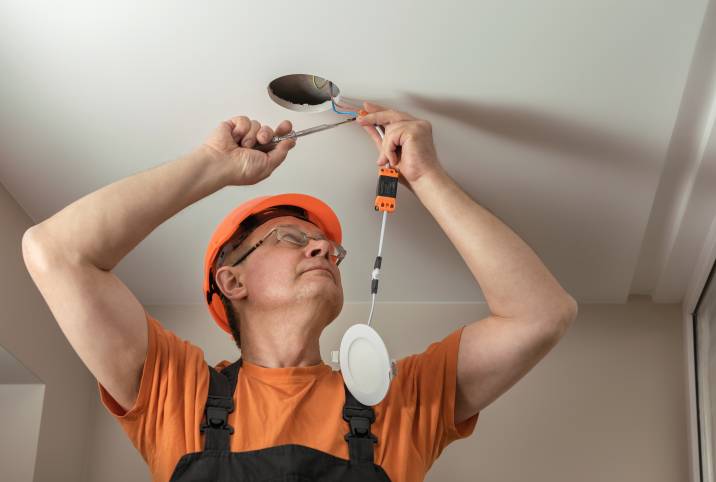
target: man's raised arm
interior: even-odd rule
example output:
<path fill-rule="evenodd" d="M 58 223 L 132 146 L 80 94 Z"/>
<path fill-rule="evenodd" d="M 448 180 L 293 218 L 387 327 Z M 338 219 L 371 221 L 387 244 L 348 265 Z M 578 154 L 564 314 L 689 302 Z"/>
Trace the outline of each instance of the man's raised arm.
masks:
<path fill-rule="evenodd" d="M 577 303 L 561 286 L 535 253 L 519 236 L 493 214 L 469 197 L 439 163 L 433 142 L 431 125 L 427 121 L 373 104 L 365 103 L 367 115 L 359 117 L 359 121 L 374 139 L 380 152 L 379 165 L 388 161 L 400 170 L 402 183 L 409 187 L 435 219 L 460 254 L 480 286 L 492 314 L 486 318 L 472 323 L 463 330 L 458 357 L 457 389 L 455 419 L 456 424 L 477 413 L 497 398 L 536 365 L 558 341 L 577 314 Z M 385 125 L 385 138 L 381 140 L 372 129 L 373 124 Z"/>
<path fill-rule="evenodd" d="M 252 148 L 258 135 L 259 143 L 267 143 L 273 135 L 273 130 L 247 118 L 239 117 L 222 123 L 203 145 L 187 156 L 126 178 L 104 187 L 74 202 L 53 216 L 28 230 L 22 240 L 23 258 L 32 278 L 71 345 L 91 372 L 123 408 L 130 409 L 137 395 L 148 344 L 145 312 L 140 303 L 127 287 L 111 271 L 128 253 L 159 225 L 186 207 L 228 185 L 253 184 L 268 176 L 285 158 L 288 150 L 295 145 L 295 141 L 284 141 L 267 153 Z M 290 122 L 286 121 L 277 130 L 278 135 L 291 131 Z"/>

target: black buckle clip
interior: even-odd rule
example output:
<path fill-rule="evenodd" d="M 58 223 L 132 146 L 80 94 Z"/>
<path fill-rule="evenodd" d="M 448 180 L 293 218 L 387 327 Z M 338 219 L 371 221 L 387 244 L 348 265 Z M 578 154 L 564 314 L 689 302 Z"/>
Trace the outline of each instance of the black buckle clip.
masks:
<path fill-rule="evenodd" d="M 349 423 L 350 431 L 343 437 L 347 441 L 352 438 L 363 438 L 370 439 L 377 443 L 377 437 L 370 432 L 371 423 L 375 421 L 375 415 L 372 409 L 356 409 L 347 407 L 344 408 L 343 419 Z"/>
<path fill-rule="evenodd" d="M 343 417 L 344 421 L 349 422 L 352 418 L 356 417 L 363 418 L 367 420 L 372 424 L 375 420 L 375 414 L 372 408 L 360 408 L 344 407 L 343 413 Z"/>
<path fill-rule="evenodd" d="M 227 409 L 216 407 L 206 407 L 206 422 L 203 422 L 200 427 L 200 432 L 202 433 L 207 429 L 223 429 L 228 430 L 230 435 L 234 433 L 234 428 L 227 423 Z"/>

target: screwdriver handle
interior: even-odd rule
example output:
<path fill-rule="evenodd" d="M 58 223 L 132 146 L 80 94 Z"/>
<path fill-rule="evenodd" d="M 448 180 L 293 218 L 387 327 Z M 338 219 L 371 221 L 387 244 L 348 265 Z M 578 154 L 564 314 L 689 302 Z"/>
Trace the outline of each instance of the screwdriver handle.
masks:
<path fill-rule="evenodd" d="M 291 132 L 282 136 L 273 136 L 269 143 L 263 144 L 256 144 L 251 148 L 265 152 L 266 152 L 272 149 L 280 142 L 287 139 L 296 138 L 296 132 L 292 130 Z"/>
<path fill-rule="evenodd" d="M 282 136 L 273 136 L 269 144 L 275 144 L 280 142 L 280 141 L 296 137 L 296 131 L 293 130 L 289 132 L 289 133 Z"/>

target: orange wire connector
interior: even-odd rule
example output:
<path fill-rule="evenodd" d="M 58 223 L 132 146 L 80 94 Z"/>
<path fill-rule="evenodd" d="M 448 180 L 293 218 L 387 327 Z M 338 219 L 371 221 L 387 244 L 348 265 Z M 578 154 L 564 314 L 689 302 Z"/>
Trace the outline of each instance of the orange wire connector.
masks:
<path fill-rule="evenodd" d="M 399 173 L 396 169 L 387 167 L 381 167 L 379 170 L 379 176 L 376 193 L 376 197 L 374 207 L 375 211 L 388 212 L 392 212 L 395 210 Z"/>

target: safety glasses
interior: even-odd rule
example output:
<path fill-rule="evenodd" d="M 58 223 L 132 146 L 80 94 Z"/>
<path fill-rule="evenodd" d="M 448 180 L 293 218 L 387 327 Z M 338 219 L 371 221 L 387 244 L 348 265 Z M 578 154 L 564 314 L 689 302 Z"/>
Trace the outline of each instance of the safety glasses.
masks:
<path fill-rule="evenodd" d="M 308 243 L 310 239 L 327 241 L 329 245 L 329 255 L 332 261 L 338 266 L 345 257 L 348 252 L 339 244 L 320 235 L 316 236 L 312 236 L 293 226 L 281 225 L 283 226 L 277 226 L 272 229 L 265 235 L 242 256 L 230 266 L 234 267 L 244 260 L 254 251 L 266 241 L 272 234 L 276 233 L 277 242 L 282 243 L 287 246 L 296 248 L 305 247 Z"/>

